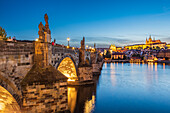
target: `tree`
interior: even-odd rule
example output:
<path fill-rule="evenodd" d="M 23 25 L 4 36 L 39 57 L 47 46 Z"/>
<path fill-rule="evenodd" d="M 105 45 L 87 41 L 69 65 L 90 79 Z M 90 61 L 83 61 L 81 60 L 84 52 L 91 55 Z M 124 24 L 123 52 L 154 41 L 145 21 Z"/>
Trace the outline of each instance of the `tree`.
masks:
<path fill-rule="evenodd" d="M 106 58 L 111 58 L 111 52 L 110 54 L 109 49 L 106 53 Z"/>
<path fill-rule="evenodd" d="M 124 56 L 123 54 L 123 60 L 126 60 L 127 59 L 125 54 Z"/>
<path fill-rule="evenodd" d="M 7 35 L 6 30 L 5 32 L 5 28 L 4 30 L 0 25 L 0 38 L 1 36 L 3 40 L 7 40 L 7 36 L 6 38 Z"/>

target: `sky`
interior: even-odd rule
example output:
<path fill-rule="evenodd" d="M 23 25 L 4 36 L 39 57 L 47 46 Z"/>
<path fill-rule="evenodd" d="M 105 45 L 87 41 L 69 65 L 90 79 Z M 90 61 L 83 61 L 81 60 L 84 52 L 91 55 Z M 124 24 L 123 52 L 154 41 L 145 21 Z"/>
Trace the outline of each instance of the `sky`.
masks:
<path fill-rule="evenodd" d="M 80 42 L 84 36 L 85 37 L 86 45 L 93 46 L 94 43 L 96 43 L 97 47 L 104 47 L 108 48 L 110 44 L 114 44 L 117 46 L 121 46 L 134 44 L 145 43 L 146 37 L 149 37 L 150 35 L 155 38 L 165 42 L 170 43 L 170 0 L 0 0 L 0 26 L 6 30 L 8 36 L 14 36 L 20 40 L 35 40 L 38 36 L 38 26 L 41 21 L 45 26 L 44 15 L 47 12 L 49 19 L 49 25 L 51 32 L 52 40 L 56 39 L 56 43 L 67 45 L 67 37 L 70 37 L 70 45 L 76 47 L 80 47 Z"/>

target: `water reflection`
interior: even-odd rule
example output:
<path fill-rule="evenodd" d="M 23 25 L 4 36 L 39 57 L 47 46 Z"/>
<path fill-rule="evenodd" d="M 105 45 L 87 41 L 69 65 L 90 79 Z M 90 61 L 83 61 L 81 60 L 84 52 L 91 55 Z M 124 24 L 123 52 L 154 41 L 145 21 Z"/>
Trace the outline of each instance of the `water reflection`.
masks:
<path fill-rule="evenodd" d="M 77 96 L 77 91 L 75 87 L 68 87 L 68 107 L 71 112 L 71 113 L 75 113 L 74 112 L 76 106 Z"/>
<path fill-rule="evenodd" d="M 96 85 L 91 85 L 89 86 L 75 86 L 77 87 L 69 86 L 68 89 L 68 106 L 70 110 L 71 113 L 91 113 L 93 112 L 95 107 L 96 93 Z"/>
<path fill-rule="evenodd" d="M 122 63 L 120 63 L 114 67 L 111 63 L 107 65 L 107 68 L 103 69 L 99 81 L 100 83 L 97 88 L 97 95 L 95 109 L 94 113 L 102 112 L 103 113 L 164 113 L 169 113 L 170 109 L 170 100 L 169 96 L 170 92 L 170 75 L 169 77 L 170 69 L 169 71 L 170 66 L 163 64 L 152 63 L 146 64 L 142 64 L 139 66 L 140 64 L 130 63 L 132 64 L 124 63 L 123 67 L 122 68 Z M 113 80 L 117 84 L 113 86 Z M 115 79 L 113 79 L 114 77 L 115 75 Z M 105 72 L 107 71 L 108 73 Z"/>
<path fill-rule="evenodd" d="M 113 86 L 117 85 L 116 84 L 116 80 L 115 69 L 115 64 L 114 66 L 112 62 L 110 65 L 110 75 L 111 73 L 110 78 Z M 123 63 L 121 64 L 123 65 Z M 121 67 L 123 68 L 123 66 Z"/>
<path fill-rule="evenodd" d="M 165 63 L 163 63 L 163 70 L 165 70 Z"/>
<path fill-rule="evenodd" d="M 157 71 L 157 63 L 155 63 L 155 71 Z"/>

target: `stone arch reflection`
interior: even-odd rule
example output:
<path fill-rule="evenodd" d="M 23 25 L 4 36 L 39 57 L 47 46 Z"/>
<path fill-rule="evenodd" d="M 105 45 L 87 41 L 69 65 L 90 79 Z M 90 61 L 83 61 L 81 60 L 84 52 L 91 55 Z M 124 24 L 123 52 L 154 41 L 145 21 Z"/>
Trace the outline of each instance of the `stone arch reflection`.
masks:
<path fill-rule="evenodd" d="M 77 80 L 77 76 L 76 67 L 72 59 L 68 57 L 67 57 L 63 59 L 60 63 L 57 69 L 68 78 L 68 81 L 73 81 Z"/>
<path fill-rule="evenodd" d="M 68 88 L 68 107 L 71 113 L 92 113 L 94 111 L 96 99 L 96 83 L 95 85 L 87 86 L 70 86 L 66 87 Z"/>
<path fill-rule="evenodd" d="M 14 98 L 6 89 L 1 86 L 0 87 L 0 112 L 3 113 L 12 113 L 10 112 L 15 113 L 21 113 L 20 108 L 18 104 Z"/>

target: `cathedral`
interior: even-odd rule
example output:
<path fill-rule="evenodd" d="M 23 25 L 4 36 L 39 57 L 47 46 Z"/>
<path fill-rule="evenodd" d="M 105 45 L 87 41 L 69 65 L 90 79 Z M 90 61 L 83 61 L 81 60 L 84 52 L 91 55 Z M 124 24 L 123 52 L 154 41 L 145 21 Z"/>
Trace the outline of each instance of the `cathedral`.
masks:
<path fill-rule="evenodd" d="M 162 49 L 162 48 L 165 49 L 167 47 L 166 44 L 167 46 L 166 42 L 162 42 L 159 40 L 155 40 L 155 37 L 153 40 L 151 37 L 150 35 L 148 40 L 146 37 L 146 41 L 145 44 L 137 44 L 124 46 L 124 48 L 131 50 L 132 49 L 139 49 L 137 50 L 150 48 L 155 49 L 159 49 L 157 48 Z"/>
<path fill-rule="evenodd" d="M 155 37 L 152 41 L 151 34 L 148 41 L 146 37 L 146 41 L 145 44 L 151 44 L 162 43 L 160 40 L 155 40 Z"/>

